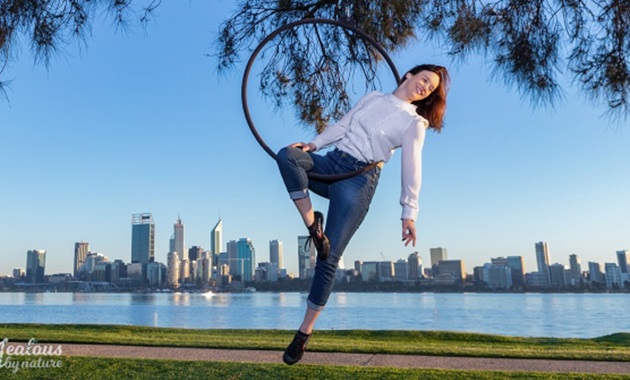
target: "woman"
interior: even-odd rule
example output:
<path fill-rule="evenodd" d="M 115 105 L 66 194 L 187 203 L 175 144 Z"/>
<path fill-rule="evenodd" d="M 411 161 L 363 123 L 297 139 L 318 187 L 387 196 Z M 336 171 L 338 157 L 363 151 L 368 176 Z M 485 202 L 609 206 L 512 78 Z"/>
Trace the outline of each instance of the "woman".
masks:
<path fill-rule="evenodd" d="M 406 247 L 410 242 L 415 247 L 416 239 L 415 221 L 418 211 L 418 197 L 421 181 L 421 155 L 427 127 L 439 132 L 443 125 L 449 76 L 446 68 L 436 65 L 419 65 L 407 72 L 393 93 L 372 92 L 362 97 L 352 110 L 337 123 L 329 126 L 310 143 L 301 142 L 290 145 L 277 152 L 277 163 L 287 189 L 309 231 L 310 239 L 316 246 L 318 258 L 304 319 L 292 342 L 285 351 L 283 359 L 286 364 L 293 364 L 301 359 L 317 318 L 325 306 L 331 292 L 338 263 L 344 250 L 366 215 L 377 185 L 382 165 L 377 165 L 372 169 L 351 178 L 330 183 L 308 180 L 307 173 L 335 174 L 358 170 L 371 163 L 388 161 L 396 148 L 402 147 L 402 185 L 400 202 L 402 206 L 402 240 Z M 328 219 L 325 231 L 323 214 L 313 210 L 309 196 L 309 190 L 329 199 Z M 332 145 L 336 148 L 323 156 L 313 152 Z"/>

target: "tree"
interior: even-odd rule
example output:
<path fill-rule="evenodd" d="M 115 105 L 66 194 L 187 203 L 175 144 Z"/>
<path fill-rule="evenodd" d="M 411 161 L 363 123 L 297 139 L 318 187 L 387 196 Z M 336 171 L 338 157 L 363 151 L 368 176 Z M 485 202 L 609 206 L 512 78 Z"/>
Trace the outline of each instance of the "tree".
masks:
<path fill-rule="evenodd" d="M 239 58 L 280 25 L 304 18 L 344 19 L 376 39 L 387 50 L 393 52 L 404 48 L 419 38 L 439 42 L 448 48 L 448 54 L 456 61 L 463 62 L 474 53 L 484 55 L 507 86 L 514 86 L 535 105 L 554 104 L 561 92 L 557 76 L 564 71 L 570 73 L 579 89 L 593 101 L 604 103 L 610 116 L 626 120 L 630 112 L 630 1 L 623 0 L 416 0 L 239 0 L 237 11 L 221 25 L 217 45 L 218 68 L 229 71 Z M 266 62 L 259 76 L 259 87 L 278 104 L 295 104 L 298 117 L 306 123 L 322 126 L 331 118 L 336 118 L 349 108 L 346 82 L 357 75 L 365 77 L 369 87 L 376 79 L 377 52 L 354 35 L 340 28 L 309 25 L 278 36 L 260 58 Z M 17 55 L 17 46 L 21 36 L 30 42 L 36 61 L 45 64 L 65 45 L 73 41 L 84 43 L 92 19 L 104 11 L 116 27 L 125 28 L 135 18 L 144 23 L 159 4 L 159 0 L 144 0 L 146 7 L 132 8 L 133 0 L 0 0 L 0 81 L 6 67 Z M 0 82 L 0 93 L 6 82 Z"/>
<path fill-rule="evenodd" d="M 104 12 L 112 20 L 112 24 L 117 28 L 125 30 L 137 19 L 141 23 L 145 23 L 150 19 L 153 12 L 159 5 L 161 0 L 144 1 L 147 5 L 136 10 L 132 5 L 133 0 L 0 0 L 0 94 L 6 99 L 6 86 L 9 81 L 2 80 L 2 76 L 12 60 L 17 59 L 19 43 L 21 37 L 28 41 L 34 57 L 35 62 L 48 66 L 50 59 L 67 45 L 75 41 L 83 46 L 87 44 L 86 38 L 90 35 L 92 21 Z"/>
<path fill-rule="evenodd" d="M 597 102 L 604 102 L 611 117 L 626 119 L 630 111 L 630 2 L 625 0 L 499 0 L 491 2 L 478 0 L 391 0 L 387 1 L 365 0 L 277 0 L 241 0 L 238 11 L 221 25 L 219 44 L 219 68 L 227 69 L 233 66 L 238 56 L 277 27 L 301 18 L 344 18 L 373 37 L 389 51 L 401 50 L 420 36 L 449 46 L 449 54 L 454 60 L 465 61 L 471 54 L 482 54 L 490 58 L 495 73 L 501 76 L 506 85 L 514 86 L 535 105 L 554 104 L 560 94 L 557 76 L 565 67 L 584 94 Z M 373 62 L 376 57 L 371 49 L 357 49 L 361 42 L 339 29 L 325 33 L 314 28 L 308 32 L 308 39 L 297 32 L 280 35 L 265 71 L 261 76 L 260 86 L 264 94 L 270 95 L 278 102 L 286 97 L 288 92 L 301 111 L 297 113 L 303 121 L 321 123 L 343 111 L 338 106 L 347 107 L 347 96 L 339 67 L 345 64 L 361 70 L 369 81 L 374 78 Z M 309 45 L 321 43 L 329 49 L 323 56 L 330 59 L 324 63 L 307 54 Z M 321 111 L 322 104 L 333 106 L 328 112 Z"/>

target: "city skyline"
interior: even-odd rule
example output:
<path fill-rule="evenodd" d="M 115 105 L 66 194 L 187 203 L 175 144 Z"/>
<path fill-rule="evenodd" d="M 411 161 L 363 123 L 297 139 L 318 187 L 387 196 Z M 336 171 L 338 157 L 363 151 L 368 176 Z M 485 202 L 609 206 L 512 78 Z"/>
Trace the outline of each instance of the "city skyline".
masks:
<path fill-rule="evenodd" d="M 286 193 L 273 161 L 261 150 L 245 124 L 239 94 L 243 64 L 222 76 L 217 74 L 211 54 L 219 23 L 229 17 L 233 1 L 181 3 L 163 3 L 156 11 L 156 18 L 145 29 L 133 27 L 127 34 L 116 34 L 106 21 L 95 22 L 86 49 L 68 46 L 66 54 L 52 61 L 49 69 L 34 64 L 27 50 L 4 71 L 12 82 L 8 92 L 10 102 L 0 101 L 0 170 L 6 178 L 0 199 L 0 239 L 1 273 L 24 266 L 24 253 L 33 249 L 47 250 L 47 271 L 72 273 L 73 244 L 85 240 L 95 252 L 127 259 L 130 251 L 129 214 L 151 212 L 155 222 L 155 260 L 165 263 L 173 223 L 179 214 L 186 223 L 186 245 L 209 246 L 209 234 L 218 219 L 223 219 L 223 235 L 235 239 L 247 236 L 265 256 L 267 241 L 275 239 L 285 241 L 285 267 L 297 269 L 297 253 L 291 241 L 306 232 Z M 630 185 L 627 171 L 630 166 L 628 121 L 613 123 L 601 116 L 605 108 L 579 97 L 569 85 L 555 109 L 534 108 L 515 91 L 497 82 L 481 57 L 455 65 L 441 48 L 420 40 L 392 57 L 400 71 L 425 61 L 448 66 L 452 80 L 445 128 L 440 135 L 429 134 L 425 143 L 417 247 L 404 247 L 400 242 L 400 152 L 385 165 L 371 209 L 343 256 L 347 267 L 356 260 L 396 260 L 418 250 L 427 263 L 429 248 L 446 247 L 450 256 L 464 260 L 469 268 L 483 264 L 487 257 L 523 256 L 528 270 L 537 267 L 531 244 L 538 241 L 549 242 L 550 262 L 566 262 L 569 255 L 578 254 L 584 262 L 607 262 L 616 251 L 630 248 Z M 291 109 L 274 114 L 264 101 L 252 97 L 250 107 L 268 144 L 274 148 L 311 137 L 300 128 L 294 128 Z M 326 201 L 314 196 L 315 207 L 326 214 Z M 382 91 L 393 89 L 387 75 L 382 75 Z M 364 92 L 361 85 L 355 86 L 354 100 Z"/>
<path fill-rule="evenodd" d="M 226 255 L 230 275 L 243 275 L 246 281 L 252 281 L 259 263 L 274 263 L 277 270 L 284 269 L 287 273 L 299 278 L 310 277 L 312 273 L 307 274 L 304 269 L 313 270 L 316 256 L 313 246 L 306 252 L 308 235 L 297 235 L 296 257 L 298 261 L 298 271 L 293 271 L 281 265 L 284 260 L 284 244 L 281 240 L 273 239 L 268 241 L 268 254 L 265 259 L 256 260 L 256 248 L 250 238 L 227 239 L 225 250 L 216 248 L 223 239 L 223 220 L 219 219 L 212 230 L 210 236 L 210 261 L 220 260 L 220 254 Z M 155 224 L 151 213 L 139 213 L 131 215 L 132 239 L 129 264 L 138 263 L 146 264 L 155 262 L 169 268 L 165 278 L 168 283 L 173 283 L 173 278 L 185 279 L 191 276 L 193 259 L 189 259 L 190 250 L 196 251 L 196 259 L 205 252 L 200 245 L 184 246 L 185 226 L 179 214 L 173 226 L 173 233 L 169 241 L 169 250 L 164 261 L 155 260 L 149 252 L 154 244 L 154 236 Z M 576 254 L 569 254 L 567 264 L 561 261 L 551 262 L 548 242 L 541 241 L 533 243 L 536 267 L 528 271 L 524 261 L 525 255 L 487 257 L 482 264 L 467 266 L 474 271 L 465 270 L 465 260 L 456 257 L 449 260 L 447 247 L 430 248 L 426 255 L 426 261 L 418 251 L 411 252 L 408 257 L 413 257 L 434 267 L 440 262 L 447 263 L 460 262 L 462 275 L 475 274 L 477 268 L 485 268 L 489 265 L 506 265 L 514 267 L 513 259 L 518 258 L 518 266 L 523 274 L 527 273 L 531 283 L 552 284 L 554 276 L 564 276 L 563 270 L 569 271 L 574 278 L 581 277 L 581 257 Z M 12 267 L 11 273 L 21 270 L 26 276 L 28 282 L 32 282 L 34 269 L 39 261 L 43 262 L 38 278 L 45 275 L 71 273 L 75 278 L 83 263 L 93 255 L 110 260 L 101 252 L 90 252 L 89 242 L 80 241 L 74 243 L 74 259 L 72 263 L 73 272 L 44 273 L 46 250 L 36 249 L 27 251 L 27 262 L 25 267 Z M 621 249 L 615 251 L 614 259 L 601 262 L 588 261 L 588 268 L 584 272 L 596 271 L 595 278 L 605 271 L 601 269 L 610 265 L 619 266 L 619 275 L 630 273 L 627 257 L 629 250 Z M 390 261 L 394 267 L 396 262 L 408 259 L 386 260 L 381 251 L 382 262 Z M 138 251 L 143 251 L 147 260 L 138 260 Z M 111 260 L 125 262 L 124 258 L 117 257 Z M 345 267 L 343 258 L 340 262 L 340 269 Z M 554 268 L 562 271 L 557 274 L 552 273 Z M 44 259 L 34 259 L 36 253 Z M 369 260 L 355 260 L 355 264 L 360 261 L 372 262 Z M 177 251 L 175 247 L 180 247 L 181 253 Z M 146 247 L 138 247 L 143 243 Z"/>

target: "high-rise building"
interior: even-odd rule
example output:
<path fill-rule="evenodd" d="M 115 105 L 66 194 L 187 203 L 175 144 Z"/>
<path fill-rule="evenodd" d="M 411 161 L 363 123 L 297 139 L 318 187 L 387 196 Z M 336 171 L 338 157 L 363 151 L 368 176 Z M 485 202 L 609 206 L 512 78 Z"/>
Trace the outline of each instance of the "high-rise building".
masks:
<path fill-rule="evenodd" d="M 507 263 L 507 259 L 505 259 L 503 263 L 501 260 L 492 259 L 492 263 L 487 263 L 479 270 L 476 269 L 477 272 L 481 271 L 481 280 L 485 282 L 490 287 L 496 289 L 509 289 L 513 286 L 512 279 L 512 272 Z"/>
<path fill-rule="evenodd" d="M 621 275 L 621 271 L 619 266 L 615 263 L 605 263 L 605 279 L 607 288 L 622 287 Z"/>
<path fill-rule="evenodd" d="M 174 225 L 174 231 L 170 241 L 170 251 L 177 252 L 181 260 L 188 259 L 188 252 L 185 245 L 185 236 L 184 225 L 179 217 L 177 221 Z"/>
<path fill-rule="evenodd" d="M 89 243 L 85 242 L 76 242 L 74 249 L 74 259 L 73 274 L 75 279 L 79 278 L 79 274 L 86 259 L 89 252 Z"/>
<path fill-rule="evenodd" d="M 309 277 L 314 277 L 314 270 L 316 262 L 316 249 L 314 243 L 308 244 L 307 243 L 309 236 L 303 235 L 298 237 L 298 268 L 299 278 L 303 279 Z"/>
<path fill-rule="evenodd" d="M 190 280 L 190 262 L 187 257 L 186 258 L 180 259 L 180 282 L 182 283 L 191 281 Z"/>
<path fill-rule="evenodd" d="M 590 280 L 592 284 L 594 282 L 600 283 L 604 283 L 605 281 L 604 276 L 602 272 L 602 266 L 600 263 L 594 262 L 588 262 Z"/>
<path fill-rule="evenodd" d="M 98 264 L 108 262 L 108 258 L 102 254 L 97 252 L 89 252 L 84 262 L 82 271 L 87 274 L 91 274 L 95 269 Z"/>
<path fill-rule="evenodd" d="M 408 266 L 408 280 L 415 280 L 419 279 L 423 277 L 422 268 L 422 260 L 418 253 L 419 252 L 414 252 L 409 255 L 407 260 Z"/>
<path fill-rule="evenodd" d="M 437 266 L 438 273 L 442 275 L 446 273 L 450 273 L 457 282 L 462 283 L 466 280 L 466 274 L 463 260 L 440 260 Z"/>
<path fill-rule="evenodd" d="M 179 281 L 180 271 L 180 258 L 176 252 L 169 252 L 167 256 L 167 285 L 172 288 L 176 288 L 179 287 L 180 279 Z"/>
<path fill-rule="evenodd" d="M 391 261 L 380 261 L 382 262 L 378 262 L 377 269 L 378 267 L 378 280 L 382 282 L 388 282 L 393 280 L 395 271 L 394 267 L 394 263 Z"/>
<path fill-rule="evenodd" d="M 256 263 L 255 256 L 255 250 L 252 243 L 251 239 L 247 238 L 240 238 L 237 243 L 237 256 L 235 264 L 237 268 L 236 274 L 241 276 L 241 281 L 248 282 L 252 281 L 254 279 L 255 267 Z"/>
<path fill-rule="evenodd" d="M 549 284 L 554 287 L 563 287 L 567 285 L 565 281 L 565 265 L 558 263 L 548 266 L 549 278 Z"/>
<path fill-rule="evenodd" d="M 577 286 L 580 282 L 582 277 L 581 262 L 580 258 L 575 254 L 571 254 L 569 257 L 570 273 L 571 285 Z"/>
<path fill-rule="evenodd" d="M 525 268 L 524 261 L 522 256 L 507 256 L 507 266 L 510 268 L 512 280 L 512 286 L 516 288 L 520 288 L 525 286 Z"/>
<path fill-rule="evenodd" d="M 361 277 L 363 282 L 375 282 L 379 281 L 379 262 L 375 261 L 367 261 L 361 262 L 360 269 Z"/>
<path fill-rule="evenodd" d="M 628 265 L 628 261 L 627 257 L 629 251 L 627 250 L 618 250 L 620 251 L 616 251 L 616 252 L 618 263 L 621 273 L 629 273 L 630 269 Z"/>
<path fill-rule="evenodd" d="M 213 229 L 212 228 L 210 239 L 210 249 L 215 257 L 221 253 L 222 241 L 222 221 L 220 218 Z"/>
<path fill-rule="evenodd" d="M 403 259 L 398 259 L 394 264 L 394 279 L 398 281 L 405 281 L 409 280 L 409 266 L 407 260 Z"/>
<path fill-rule="evenodd" d="M 128 277 L 127 274 L 127 267 L 125 263 L 120 259 L 116 259 L 112 264 L 111 262 L 111 282 L 116 283 L 116 284 L 120 282 L 120 279 Z"/>
<path fill-rule="evenodd" d="M 210 281 L 212 277 L 212 252 L 208 250 L 208 251 L 201 251 L 197 257 L 197 268 L 198 275 L 195 277 L 203 283 L 206 283 Z"/>
<path fill-rule="evenodd" d="M 549 274 L 549 262 L 550 264 L 549 256 L 549 252 L 547 243 L 542 241 L 535 243 L 535 246 L 538 272 L 542 273 Z"/>
<path fill-rule="evenodd" d="M 17 279 L 19 279 L 25 276 L 25 272 L 23 268 L 16 267 L 18 268 L 13 268 L 13 277 Z"/>
<path fill-rule="evenodd" d="M 149 286 L 162 286 L 164 282 L 164 277 L 165 267 L 163 263 L 155 262 L 147 264 L 147 281 Z"/>
<path fill-rule="evenodd" d="M 45 268 L 46 252 L 45 250 L 30 250 L 27 252 L 26 275 L 26 283 L 44 283 L 44 278 Z"/>
<path fill-rule="evenodd" d="M 270 262 L 276 264 L 277 268 L 284 268 L 283 259 L 283 245 L 282 241 L 278 240 L 272 240 L 269 242 Z"/>
<path fill-rule="evenodd" d="M 145 264 L 154 261 L 155 249 L 155 224 L 154 224 L 151 213 L 144 213 L 140 214 L 132 214 L 132 246 L 131 263 L 141 263 Z"/>
<path fill-rule="evenodd" d="M 259 282 L 261 281 L 274 282 L 278 280 L 278 268 L 276 263 L 264 262 L 260 262 L 262 263 L 258 263 L 258 267 L 256 268 L 255 275 L 255 281 Z"/>
<path fill-rule="evenodd" d="M 500 278 L 503 276 L 503 270 L 494 268 L 485 267 L 485 274 L 491 273 L 492 276 L 498 276 L 497 278 L 493 279 L 494 283 L 499 285 L 493 287 L 498 287 L 505 286 L 519 288 L 523 287 L 525 283 L 525 277 L 524 262 L 522 256 L 508 256 L 507 258 L 503 257 L 491 258 L 491 265 L 504 266 L 508 268 L 510 273 L 510 281 L 505 281 Z M 488 281 L 484 279 L 491 287 L 492 285 Z"/>
<path fill-rule="evenodd" d="M 431 266 L 433 267 L 437 265 L 440 261 L 443 261 L 448 260 L 448 257 L 446 248 L 443 248 L 440 247 L 436 248 L 430 248 Z"/>
<path fill-rule="evenodd" d="M 227 264 L 229 267 L 229 275 L 234 276 L 238 273 L 238 264 L 237 266 L 238 258 L 238 252 L 237 241 L 231 240 L 226 243 L 227 249 L 227 256 L 228 260 Z"/>
<path fill-rule="evenodd" d="M 204 252 L 203 248 L 199 246 L 192 246 L 188 251 L 188 257 L 191 262 L 196 260 L 201 259 L 202 256 Z"/>

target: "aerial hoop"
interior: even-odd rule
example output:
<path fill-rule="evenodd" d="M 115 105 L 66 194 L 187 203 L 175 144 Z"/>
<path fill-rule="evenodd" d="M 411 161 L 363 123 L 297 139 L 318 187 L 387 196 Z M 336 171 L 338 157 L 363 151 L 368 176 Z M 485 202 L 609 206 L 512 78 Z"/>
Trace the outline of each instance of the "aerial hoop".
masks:
<path fill-rule="evenodd" d="M 357 35 L 367 42 L 380 53 L 383 58 L 387 63 L 397 84 L 400 80 L 400 76 L 392 60 L 382 46 L 372 37 L 346 22 L 337 20 L 313 18 L 311 19 L 304 19 L 289 23 L 280 27 L 264 38 L 254 50 L 246 66 L 243 76 L 241 92 L 241 97 L 244 114 L 248 125 L 252 133 L 259 144 L 267 153 L 271 157 L 276 161 L 276 153 L 267 145 L 258 132 L 252 119 L 250 114 L 247 97 L 247 88 L 250 72 L 256 58 L 262 49 L 273 39 L 282 32 L 304 24 L 327 24 L 343 28 Z M 372 163 L 359 170 L 335 175 L 327 175 L 315 173 L 307 173 L 310 179 L 326 182 L 330 182 L 350 178 L 354 176 L 373 169 L 379 163 Z"/>

